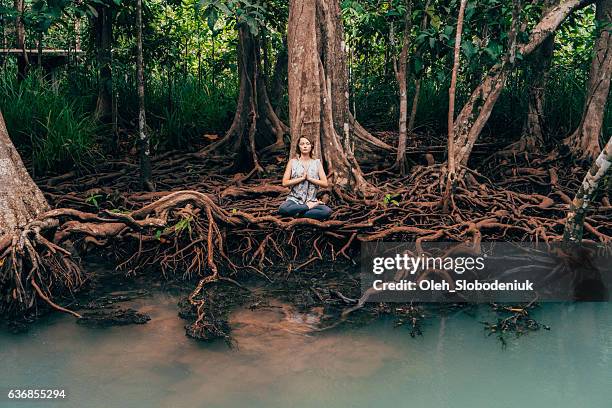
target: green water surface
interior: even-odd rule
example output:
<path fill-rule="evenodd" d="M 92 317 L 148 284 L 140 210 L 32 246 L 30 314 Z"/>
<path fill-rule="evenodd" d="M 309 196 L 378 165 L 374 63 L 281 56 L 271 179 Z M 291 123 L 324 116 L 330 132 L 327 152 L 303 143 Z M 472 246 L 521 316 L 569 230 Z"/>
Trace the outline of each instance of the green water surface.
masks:
<path fill-rule="evenodd" d="M 150 314 L 152 320 L 146 325 L 95 329 L 79 326 L 70 316 L 56 315 L 37 324 L 27 334 L 0 333 L 0 386 L 4 394 L 11 388 L 58 388 L 66 390 L 67 398 L 51 402 L 9 401 L 5 395 L 0 396 L 0 406 L 13 407 L 233 407 L 488 407 L 612 408 L 612 308 L 609 303 L 546 304 L 535 314 L 539 321 L 551 326 L 551 331 L 542 330 L 517 339 L 510 337 L 505 350 L 495 338 L 485 336 L 480 320 L 493 319 L 485 307 L 476 317 L 461 313 L 430 319 L 424 328 L 424 335 L 413 339 L 405 328 L 394 328 L 391 320 L 377 321 L 363 327 L 314 334 L 310 329 L 315 319 L 311 316 L 295 314 L 286 306 L 234 312 L 231 320 L 238 348 L 230 350 L 223 342 L 201 343 L 185 337 L 183 327 L 185 322 L 177 316 L 176 296 L 160 293 L 136 301 L 135 307 Z"/>

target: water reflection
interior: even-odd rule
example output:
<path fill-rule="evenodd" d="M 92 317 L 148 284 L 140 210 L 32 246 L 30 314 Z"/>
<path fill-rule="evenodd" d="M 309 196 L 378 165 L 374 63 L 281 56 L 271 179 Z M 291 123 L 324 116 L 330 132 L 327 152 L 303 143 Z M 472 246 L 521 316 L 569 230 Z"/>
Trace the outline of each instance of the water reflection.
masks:
<path fill-rule="evenodd" d="M 232 351 L 222 342 L 200 343 L 184 336 L 184 321 L 177 317 L 176 297 L 160 293 L 134 301 L 133 305 L 153 318 L 147 325 L 93 329 L 77 325 L 70 317 L 58 316 L 36 326 L 29 334 L 15 335 L 0 334 L 0 385 L 4 387 L 65 387 L 70 397 L 61 406 L 88 407 L 175 407 L 247 406 L 252 407 L 368 406 L 394 407 L 407 405 L 425 407 L 553 406 L 557 408 L 582 406 L 607 408 L 612 397 L 612 312 L 609 304 L 546 305 L 540 312 L 540 320 L 553 327 L 550 332 L 535 333 L 518 340 L 510 339 L 504 352 L 495 339 L 484 336 L 479 316 L 473 318 L 461 314 L 442 319 L 432 319 L 425 328 L 423 337 L 412 339 L 406 329 L 393 329 L 390 321 L 380 321 L 362 328 L 319 333 L 314 331 L 321 314 L 319 309 L 303 315 L 284 303 L 272 300 L 268 305 L 254 309 L 242 308 L 233 313 L 230 320 L 238 347 Z"/>

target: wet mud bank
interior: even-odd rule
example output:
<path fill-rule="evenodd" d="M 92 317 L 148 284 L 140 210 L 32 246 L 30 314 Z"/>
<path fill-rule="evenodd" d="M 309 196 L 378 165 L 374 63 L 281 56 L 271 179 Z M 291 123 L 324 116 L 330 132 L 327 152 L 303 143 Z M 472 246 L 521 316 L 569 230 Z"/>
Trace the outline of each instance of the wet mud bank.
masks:
<path fill-rule="evenodd" d="M 266 270 L 268 280 L 252 274 L 233 276 L 234 280 L 212 282 L 201 289 L 199 310 L 188 300 L 198 279 L 183 279 L 179 273 L 165 277 L 151 270 L 145 273 L 127 274 L 99 257 L 90 257 L 82 263 L 87 275 L 86 283 L 74 297 L 63 299 L 63 304 L 82 315 L 75 323 L 96 330 L 110 327 L 147 324 L 151 319 L 148 303 L 160 292 L 176 300 L 176 313 L 182 319 L 185 336 L 207 343 L 221 341 L 233 348 L 242 346 L 248 333 L 259 330 L 284 332 L 299 335 L 314 335 L 343 328 L 364 326 L 380 318 L 392 319 L 394 328 L 408 331 L 411 337 L 423 335 L 433 320 L 458 314 L 475 315 L 479 306 L 462 303 L 433 304 L 367 303 L 350 314 L 361 296 L 358 269 L 354 263 L 347 261 L 315 264 L 296 270 L 294 264 L 289 263 Z M 536 320 L 538 305 L 509 305 L 494 304 L 481 306 L 496 312 L 489 321 L 474 321 L 474 325 L 482 325 L 485 333 L 499 340 L 504 348 L 509 336 L 518 336 L 544 328 L 549 331 L 549 326 Z M 3 330 L 15 333 L 25 333 L 34 324 L 43 323 L 55 313 L 40 309 L 37 316 L 26 316 L 19 320 L 3 320 Z M 202 329 L 194 331 L 196 321 Z"/>

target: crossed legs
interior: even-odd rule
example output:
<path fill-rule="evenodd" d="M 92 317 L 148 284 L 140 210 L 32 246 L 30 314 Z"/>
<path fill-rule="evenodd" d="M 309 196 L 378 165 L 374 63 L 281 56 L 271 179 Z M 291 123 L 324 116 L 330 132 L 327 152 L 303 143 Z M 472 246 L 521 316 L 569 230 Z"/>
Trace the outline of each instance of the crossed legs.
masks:
<path fill-rule="evenodd" d="M 291 200 L 286 200 L 280 207 L 278 211 L 280 215 L 287 216 L 297 216 L 316 219 L 319 220 L 325 220 L 331 215 L 332 211 L 328 206 L 323 204 L 319 204 L 309 209 L 306 204 L 299 204 Z"/>

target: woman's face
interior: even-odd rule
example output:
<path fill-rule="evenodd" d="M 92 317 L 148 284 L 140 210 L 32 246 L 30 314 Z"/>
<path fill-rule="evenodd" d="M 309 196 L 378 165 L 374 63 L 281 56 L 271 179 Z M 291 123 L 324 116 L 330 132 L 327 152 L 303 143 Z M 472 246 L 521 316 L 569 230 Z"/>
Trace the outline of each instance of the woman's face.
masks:
<path fill-rule="evenodd" d="M 308 154 L 311 152 L 312 148 L 312 146 L 309 140 L 305 138 L 300 138 L 299 141 L 298 145 L 301 153 L 304 154 Z"/>

